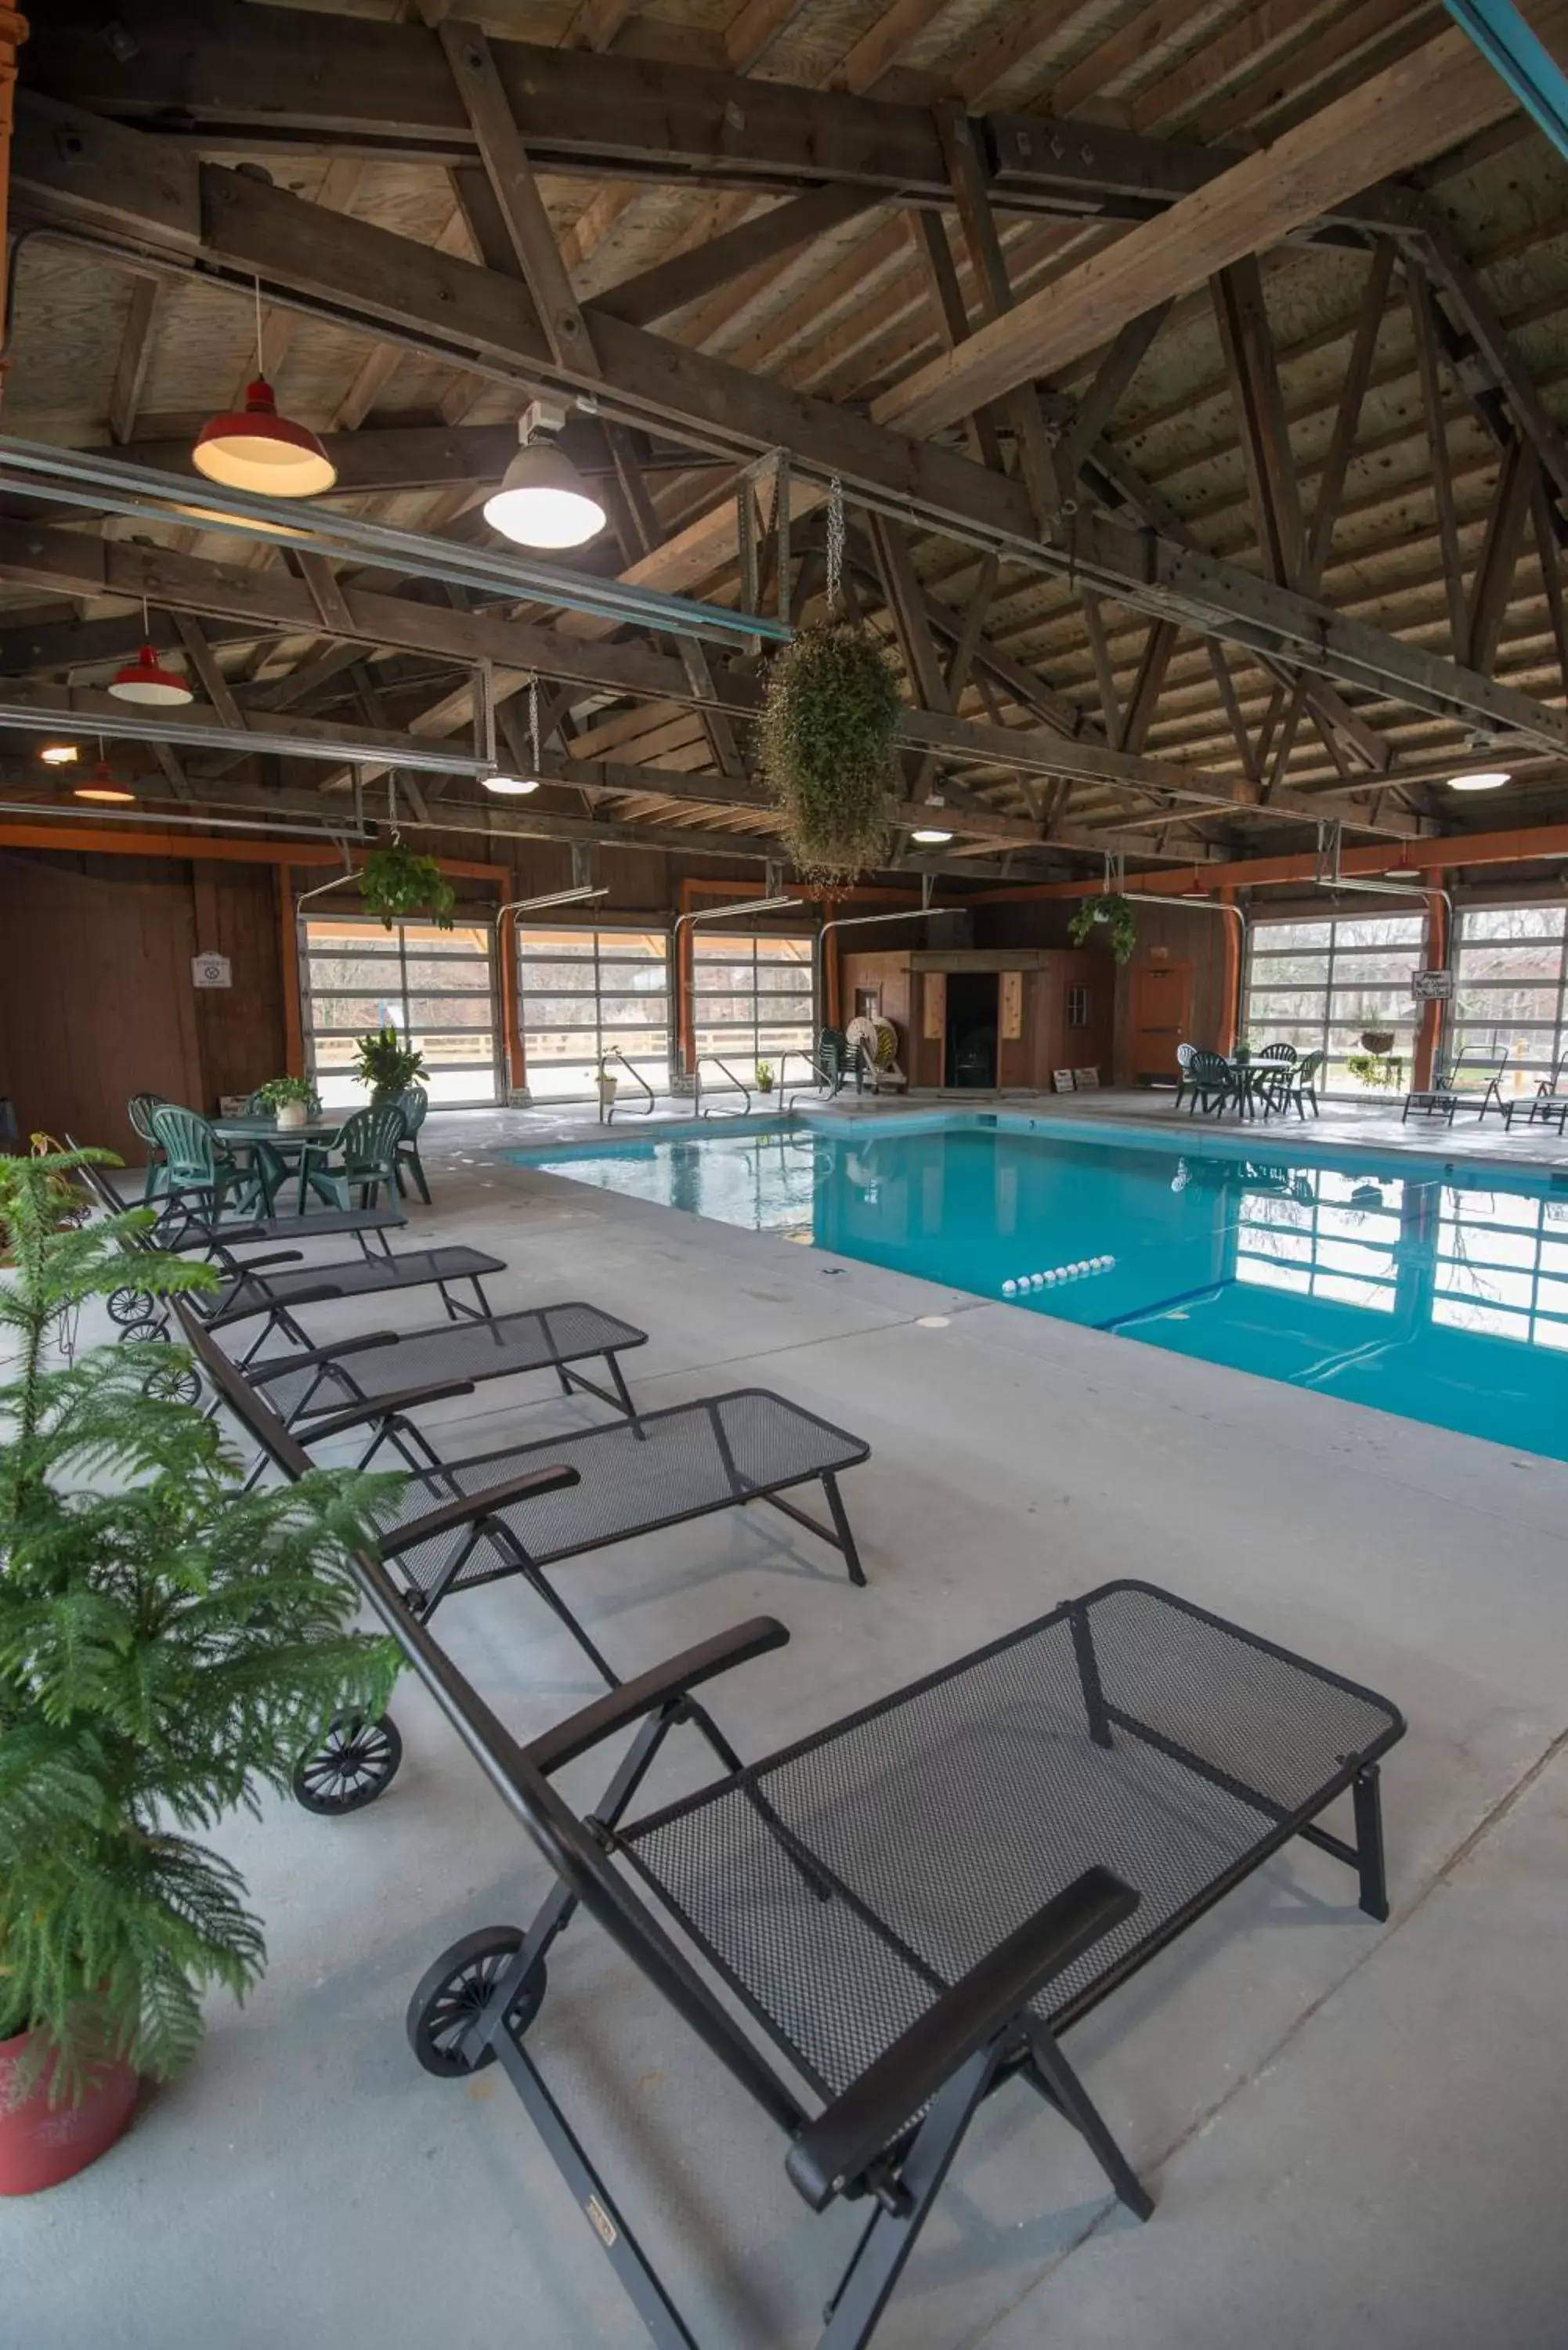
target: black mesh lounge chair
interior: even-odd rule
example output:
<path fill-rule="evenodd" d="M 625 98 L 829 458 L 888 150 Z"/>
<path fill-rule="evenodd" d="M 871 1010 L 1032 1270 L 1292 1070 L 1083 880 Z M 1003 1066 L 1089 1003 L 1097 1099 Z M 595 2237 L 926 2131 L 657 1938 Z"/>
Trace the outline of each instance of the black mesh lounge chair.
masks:
<path fill-rule="evenodd" d="M 1401 1123 L 1407 1122 L 1413 1108 L 1445 1118 L 1450 1127 L 1460 1107 L 1477 1107 L 1479 1120 L 1483 1120 L 1490 1107 L 1496 1107 L 1507 1128 L 1511 1126 L 1512 1104 L 1503 1101 L 1500 1080 L 1508 1065 L 1507 1054 L 1478 1055 L 1461 1047 L 1449 1068 L 1438 1067 L 1430 1087 L 1411 1089 L 1405 1097 Z"/>
<path fill-rule="evenodd" d="M 540 1596 L 609 1685 L 618 1679 L 562 1599 L 545 1572 L 570 1558 L 726 1509 L 763 1501 L 838 1551 L 855 1585 L 867 1582 L 837 1483 L 838 1474 L 870 1456 L 867 1443 L 768 1390 L 742 1390 L 645 1414 L 641 1418 L 440 1465 L 408 1480 L 398 1525 L 397 1576 L 406 1612 L 428 1618 L 452 1592 L 519 1575 Z M 289 1430 L 240 1367 L 224 1355 L 181 1300 L 177 1308 L 192 1346 L 216 1391 L 253 1440 L 286 1475 L 309 1463 L 298 1435 Z M 404 1541 L 407 1522 L 551 1463 L 574 1469 L 581 1506 L 566 1510 L 528 1503 L 465 1519 L 451 1536 L 441 1529 Z M 786 1497 L 794 1487 L 820 1482 L 830 1520 L 826 1525 Z M 462 1383 L 400 1400 L 406 1406 L 468 1391 Z M 304 1434 L 319 1441 L 333 1431 L 325 1420 Z"/>
<path fill-rule="evenodd" d="M 1551 1077 L 1539 1081 L 1536 1094 L 1530 1103 L 1527 1122 L 1533 1123 L 1538 1119 L 1544 1124 L 1555 1118 L 1560 1137 L 1568 1124 L 1568 1057 L 1555 1062 Z"/>
<path fill-rule="evenodd" d="M 546 2082 L 536 2053 L 555 1941 L 582 1908 L 784 2136 L 786 2176 L 813 2212 L 857 2201 L 866 2218 L 826 2315 L 818 2350 L 866 2350 L 980 2105 L 1007 2082 L 1028 2086 L 1078 2130 L 1122 2202 L 1146 2219 L 1152 2202 L 1062 2051 L 1066 2032 L 1297 1835 L 1353 1867 L 1364 1912 L 1386 1918 L 1377 1764 L 1405 1727 L 1386 1700 L 1151 1586 L 1114 1583 L 761 1762 L 746 1766 L 694 1693 L 722 1673 L 784 1644 L 784 1627 L 762 1617 L 707 1641 L 606 1696 L 525 1746 L 512 1739 L 402 1603 L 389 1576 L 367 1561 L 367 1594 L 557 1880 L 533 1923 L 470 1932 L 436 1960 L 412 1995 L 407 2029 L 419 2063 L 449 2081 L 500 2062 L 658 2350 L 697 2350 L 696 2340 Z M 694 1794 L 637 1817 L 631 1809 L 665 1739 L 681 1722 L 704 1736 L 720 1773 Z M 613 1739 L 619 1765 L 590 1813 L 563 1797 L 554 1774 Z M 1355 1843 L 1320 1825 L 1326 1806 L 1351 1796 Z M 722 2000 L 691 1955 L 701 1958 L 732 1996 Z"/>
<path fill-rule="evenodd" d="M 493 1315 L 481 1281 L 506 1270 L 503 1261 L 465 1246 L 453 1245 L 397 1253 L 369 1251 L 363 1239 L 378 1211 L 340 1211 L 233 1225 L 192 1221 L 178 1237 L 182 1247 L 203 1247 L 213 1253 L 224 1279 L 219 1291 L 200 1302 L 201 1315 L 213 1329 L 259 1318 L 262 1326 L 248 1351 L 257 1353 L 275 1331 L 304 1351 L 314 1343 L 294 1317 L 294 1308 L 331 1299 L 392 1295 L 434 1285 L 452 1320 L 489 1321 Z M 346 1230 L 358 1225 L 362 1253 L 358 1257 L 320 1263 L 304 1262 L 297 1249 L 243 1259 L 233 1253 L 252 1235 L 263 1238 L 292 1229 L 305 1237 L 321 1237 L 324 1226 Z M 168 1310 L 135 1286 L 133 1277 L 109 1298 L 109 1311 L 128 1333 L 141 1337 L 168 1334 Z M 98 1168 L 88 1167 L 82 1174 L 101 1205 L 117 1213 L 125 1206 Z M 472 1289 L 473 1303 L 452 1293 L 459 1283 Z M 143 1249 L 165 1245 L 154 1235 L 139 1244 Z"/>
<path fill-rule="evenodd" d="M 306 1444 L 321 1435 L 343 1433 L 357 1426 L 375 1428 L 359 1466 L 366 1466 L 383 1444 L 391 1444 L 416 1471 L 438 1464 L 440 1457 L 408 1413 L 414 1406 L 498 1378 L 553 1370 L 564 1394 L 587 1393 L 631 1419 L 636 1410 L 617 1357 L 647 1342 L 648 1334 L 591 1305 L 574 1301 L 472 1321 L 439 1325 L 411 1333 L 379 1332 L 273 1358 L 246 1354 L 246 1375 Z M 610 1383 L 608 1388 L 573 1367 L 602 1357 Z"/>

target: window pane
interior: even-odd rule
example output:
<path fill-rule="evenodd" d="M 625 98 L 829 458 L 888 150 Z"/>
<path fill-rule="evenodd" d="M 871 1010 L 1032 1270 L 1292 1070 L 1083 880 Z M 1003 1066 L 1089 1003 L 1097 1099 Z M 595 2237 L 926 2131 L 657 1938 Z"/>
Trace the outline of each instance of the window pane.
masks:
<path fill-rule="evenodd" d="M 491 983 L 489 961 L 468 956 L 434 957 L 410 953 L 406 966 L 406 983 L 410 989 L 489 991 Z"/>
<path fill-rule="evenodd" d="M 1532 988 L 1524 986 L 1494 986 L 1480 988 L 1461 983 L 1455 995 L 1455 1014 L 1461 1022 L 1491 1023 L 1506 1026 L 1528 1024 L 1555 1024 L 1560 994 L 1556 986 Z"/>
<path fill-rule="evenodd" d="M 1280 1021 L 1317 1021 L 1321 1016 L 1321 994 L 1313 992 L 1258 986 L 1250 994 L 1248 1005 L 1249 1023 L 1253 1025 Z"/>
<path fill-rule="evenodd" d="M 1328 982 L 1329 958 L 1326 952 L 1320 954 L 1298 953 L 1277 955 L 1267 952 L 1261 947 L 1253 951 L 1252 965 L 1256 984 L 1274 988 L 1290 985 L 1323 986 Z"/>
<path fill-rule="evenodd" d="M 1525 944 L 1462 943 L 1457 963 L 1460 976 L 1467 983 L 1497 980 L 1517 983 L 1536 980 L 1557 980 L 1562 971 L 1563 949 L 1560 941 L 1542 941 Z"/>
<path fill-rule="evenodd" d="M 1373 918 L 1338 920 L 1334 925 L 1335 951 L 1352 948 L 1402 945 L 1413 949 L 1419 948 L 1424 930 L 1424 917 L 1416 915 L 1407 917 Z"/>
<path fill-rule="evenodd" d="M 1542 937 L 1562 939 L 1568 910 L 1562 906 L 1544 905 L 1485 910 L 1467 910 L 1460 917 L 1461 936 L 1466 942 L 1477 940 L 1513 940 Z"/>
<path fill-rule="evenodd" d="M 468 1029 L 482 1028 L 489 1034 L 494 1027 L 490 999 L 487 994 L 469 996 L 430 997 L 412 995 L 408 999 L 409 1022 L 412 1028 Z"/>
<path fill-rule="evenodd" d="M 1292 948 L 1327 949 L 1334 926 L 1328 920 L 1261 923 L 1256 933 L 1259 951 Z"/>
<path fill-rule="evenodd" d="M 1407 949 L 1335 954 L 1333 974 L 1334 986 L 1397 984 L 1408 997 L 1410 973 L 1417 960 Z"/>
<path fill-rule="evenodd" d="M 401 1026 L 401 996 L 394 993 L 386 997 L 329 996 L 313 1000 L 313 1025 L 318 1033 L 348 1031 L 356 1035 L 389 1024 Z"/>

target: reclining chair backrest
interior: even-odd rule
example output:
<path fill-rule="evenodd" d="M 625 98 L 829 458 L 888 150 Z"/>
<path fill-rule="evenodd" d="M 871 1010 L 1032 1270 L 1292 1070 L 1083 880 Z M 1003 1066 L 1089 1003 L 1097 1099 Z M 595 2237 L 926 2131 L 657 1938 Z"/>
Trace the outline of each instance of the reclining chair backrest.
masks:
<path fill-rule="evenodd" d="M 624 1877 L 615 1870 L 598 1843 L 408 1608 L 379 1558 L 360 1553 L 350 1563 L 361 1588 L 501 1796 L 570 1891 L 759 2103 L 792 2136 L 805 2117 L 800 2105 L 714 1997 Z M 186 1341 L 221 1399 L 244 1428 L 292 1482 L 317 1466 L 178 1297 L 173 1306 Z"/>

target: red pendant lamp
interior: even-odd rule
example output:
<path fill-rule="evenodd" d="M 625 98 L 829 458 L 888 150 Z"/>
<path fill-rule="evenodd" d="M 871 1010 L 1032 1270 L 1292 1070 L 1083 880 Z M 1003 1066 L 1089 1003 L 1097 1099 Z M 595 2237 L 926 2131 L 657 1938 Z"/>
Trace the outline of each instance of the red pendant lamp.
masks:
<path fill-rule="evenodd" d="M 202 475 L 230 488 L 284 497 L 310 497 L 334 486 L 337 473 L 318 437 L 308 428 L 278 413 L 274 392 L 263 370 L 259 279 L 256 284 L 257 375 L 247 388 L 244 409 L 215 415 L 203 426 L 192 449 L 192 463 Z"/>
<path fill-rule="evenodd" d="M 143 644 L 135 660 L 118 669 L 107 690 L 112 697 L 130 703 L 154 707 L 170 707 L 192 703 L 195 696 L 184 677 L 161 666 L 151 641 Z"/>
<path fill-rule="evenodd" d="M 88 778 L 73 787 L 73 796 L 79 800 L 103 804 L 133 804 L 137 795 L 115 776 L 106 759 L 100 756 Z"/>

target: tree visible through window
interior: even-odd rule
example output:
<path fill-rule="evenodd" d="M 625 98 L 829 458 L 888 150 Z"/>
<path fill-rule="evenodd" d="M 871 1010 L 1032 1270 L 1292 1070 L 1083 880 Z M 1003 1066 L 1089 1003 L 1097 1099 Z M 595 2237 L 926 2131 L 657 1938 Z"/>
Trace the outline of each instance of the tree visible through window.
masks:
<path fill-rule="evenodd" d="M 658 1092 L 669 1084 L 670 1022 L 666 936 L 662 930 L 564 926 L 519 929 L 519 999 L 528 1087 L 535 1100 L 591 1099 L 601 1057 L 612 1072 L 625 1076 L 618 1053 Z"/>

